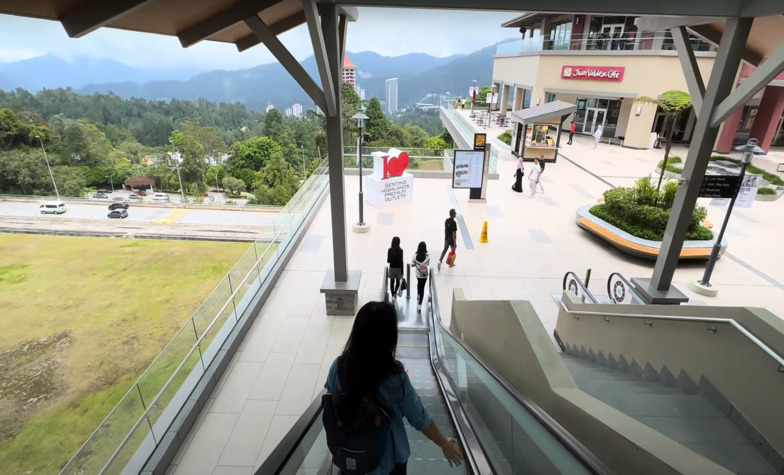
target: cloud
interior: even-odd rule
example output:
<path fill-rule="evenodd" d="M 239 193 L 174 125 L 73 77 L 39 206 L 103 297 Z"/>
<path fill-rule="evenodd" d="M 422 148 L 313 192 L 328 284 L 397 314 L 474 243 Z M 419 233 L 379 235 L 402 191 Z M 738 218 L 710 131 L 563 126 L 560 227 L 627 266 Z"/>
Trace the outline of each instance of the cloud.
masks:
<path fill-rule="evenodd" d="M 4 15 L 0 15 L 0 63 L 17 61 L 47 54 L 54 54 L 63 58 L 85 57 L 99 59 L 112 59 L 132 66 L 164 69 L 183 68 L 202 70 L 247 68 L 276 61 L 263 44 L 240 54 L 234 45 L 211 42 L 202 42 L 188 49 L 181 48 L 178 38 L 104 28 L 79 39 L 68 38 L 59 22 Z M 415 52 L 420 52 L 441 57 L 459 53 L 469 53 L 516 34 L 500 27 L 501 23 L 514 17 L 516 13 L 493 13 L 415 9 L 360 8 L 358 21 L 348 24 L 347 48 L 352 51 L 373 51 L 390 57 Z M 279 38 L 300 61 L 314 53 L 306 27 L 301 26 L 284 34 Z"/>

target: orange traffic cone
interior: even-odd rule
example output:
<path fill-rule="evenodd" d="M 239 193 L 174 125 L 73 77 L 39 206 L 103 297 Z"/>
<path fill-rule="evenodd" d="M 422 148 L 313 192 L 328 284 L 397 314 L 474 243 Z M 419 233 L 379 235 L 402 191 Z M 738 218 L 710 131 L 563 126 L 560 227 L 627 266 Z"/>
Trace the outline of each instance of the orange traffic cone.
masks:
<path fill-rule="evenodd" d="M 486 243 L 488 242 L 487 229 L 487 223 L 485 220 L 481 234 L 480 241 L 482 243 Z"/>

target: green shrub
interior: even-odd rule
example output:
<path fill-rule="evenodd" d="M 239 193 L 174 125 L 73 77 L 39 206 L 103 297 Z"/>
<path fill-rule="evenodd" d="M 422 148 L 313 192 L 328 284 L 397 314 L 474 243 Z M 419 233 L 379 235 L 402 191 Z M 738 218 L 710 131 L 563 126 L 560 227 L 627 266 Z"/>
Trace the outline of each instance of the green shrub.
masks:
<path fill-rule="evenodd" d="M 672 173 L 681 174 L 683 168 L 678 166 L 674 165 L 682 163 L 682 159 L 677 156 L 671 156 L 668 158 L 666 170 Z M 662 168 L 664 161 L 662 160 L 657 163 L 658 168 Z"/>
<path fill-rule="evenodd" d="M 512 138 L 512 132 L 511 130 L 507 130 L 497 137 L 500 140 L 506 144 L 511 146 Z"/>
<path fill-rule="evenodd" d="M 778 193 L 775 189 L 767 187 L 762 187 L 758 188 L 757 193 L 759 195 L 775 195 Z"/>
<path fill-rule="evenodd" d="M 617 188 L 604 192 L 605 204 L 595 206 L 589 211 L 594 215 L 607 222 L 639 238 L 657 241 L 661 241 L 665 232 L 678 185 L 674 182 L 665 183 L 658 195 L 650 179 L 646 178 L 637 181 L 633 188 Z M 694 211 L 687 232 L 687 240 L 708 240 L 713 238 L 712 232 L 700 224 L 707 217 L 707 209 L 697 206 Z"/>

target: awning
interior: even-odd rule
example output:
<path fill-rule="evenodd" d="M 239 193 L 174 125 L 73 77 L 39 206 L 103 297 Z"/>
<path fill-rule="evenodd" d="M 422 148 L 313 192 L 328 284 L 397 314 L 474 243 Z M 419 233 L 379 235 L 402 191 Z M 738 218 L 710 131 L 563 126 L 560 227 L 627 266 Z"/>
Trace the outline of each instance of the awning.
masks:
<path fill-rule="evenodd" d="M 155 186 L 155 179 L 146 177 L 132 177 L 124 181 L 124 185 L 129 187 L 148 186 Z"/>
<path fill-rule="evenodd" d="M 577 106 L 568 102 L 560 101 L 554 101 L 542 105 L 516 111 L 511 113 L 511 119 L 515 122 L 523 124 L 540 123 L 549 121 L 553 119 L 561 119 L 573 113 L 577 110 Z"/>

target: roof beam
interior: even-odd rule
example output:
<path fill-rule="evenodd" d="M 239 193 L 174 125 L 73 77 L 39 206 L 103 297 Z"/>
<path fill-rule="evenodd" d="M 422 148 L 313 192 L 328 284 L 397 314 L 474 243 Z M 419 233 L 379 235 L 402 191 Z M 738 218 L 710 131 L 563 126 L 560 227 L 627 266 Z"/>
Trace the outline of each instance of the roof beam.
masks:
<path fill-rule="evenodd" d="M 756 94 L 765 87 L 782 72 L 784 71 L 784 45 L 781 45 L 775 53 L 764 61 L 751 76 L 743 80 L 739 86 L 728 96 L 717 105 L 711 118 L 711 125 L 716 128 L 729 117 L 736 109 L 744 104 Z"/>
<path fill-rule="evenodd" d="M 76 9 L 61 16 L 60 21 L 69 37 L 74 38 L 78 38 L 88 34 L 124 16 L 150 2 L 152 0 L 94 0 L 82 7 Z"/>
<path fill-rule="evenodd" d="M 309 32 L 313 46 L 315 59 L 317 64 L 326 102 L 326 109 L 324 110 L 328 116 L 334 116 L 340 112 L 337 109 L 337 102 L 335 86 L 335 82 L 332 73 L 332 67 L 335 65 L 330 64 L 324 33 L 322 26 L 319 20 L 319 14 L 316 0 L 303 0 L 303 8 L 307 22 Z"/>
<path fill-rule="evenodd" d="M 687 30 L 699 37 L 715 45 L 719 45 L 723 34 L 708 24 L 701 25 L 688 26 Z M 742 54 L 742 60 L 756 67 L 761 63 L 762 57 L 747 48 L 745 48 Z"/>
<path fill-rule="evenodd" d="M 192 26 L 179 33 L 177 35 L 183 47 L 187 48 L 237 23 L 241 22 L 245 19 L 254 15 L 280 2 L 280 0 L 246 0 L 214 16 Z"/>
<path fill-rule="evenodd" d="M 268 26 L 269 30 L 275 35 L 279 35 L 296 27 L 306 22 L 304 12 L 297 12 L 297 13 L 278 22 Z M 242 52 L 262 43 L 262 42 L 254 33 L 237 41 L 236 45 L 239 52 Z"/>
<path fill-rule="evenodd" d="M 678 55 L 685 77 L 695 114 L 698 116 L 701 108 L 705 92 L 705 87 L 704 80 L 698 66 L 693 49 L 688 39 L 688 34 L 684 26 L 676 27 L 670 29 Z"/>
<path fill-rule="evenodd" d="M 247 25 L 258 37 L 266 46 L 279 62 L 297 82 L 321 110 L 326 110 L 327 107 L 324 92 L 296 59 L 280 41 L 277 36 L 256 14 L 244 20 Z"/>

